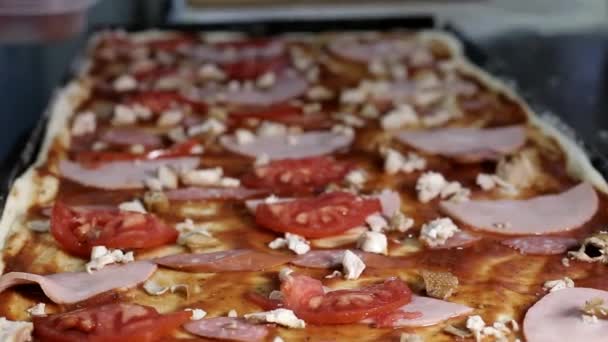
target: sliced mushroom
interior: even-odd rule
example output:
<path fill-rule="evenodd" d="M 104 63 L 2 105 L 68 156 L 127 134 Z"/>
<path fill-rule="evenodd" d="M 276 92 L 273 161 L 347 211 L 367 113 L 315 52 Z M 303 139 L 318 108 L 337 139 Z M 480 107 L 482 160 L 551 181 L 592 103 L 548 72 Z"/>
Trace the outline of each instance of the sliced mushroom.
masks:
<path fill-rule="evenodd" d="M 536 150 L 529 148 L 522 150 L 515 154 L 508 156 L 506 156 L 499 160 L 496 169 L 496 175 L 501 179 L 517 188 L 521 189 L 529 187 L 534 183 L 541 173 L 540 159 Z"/>
<path fill-rule="evenodd" d="M 599 232 L 585 239 L 580 247 L 578 251 L 572 251 L 568 253 L 569 256 L 577 260 L 587 262 L 600 262 L 608 265 L 608 232 Z"/>
<path fill-rule="evenodd" d="M 421 273 L 421 274 L 424 281 L 426 292 L 428 296 L 440 299 L 445 299 L 451 296 L 457 288 L 459 284 L 458 278 L 452 274 L 448 272 L 440 272 L 424 270 Z"/>
<path fill-rule="evenodd" d="M 586 301 L 584 305 L 581 309 L 583 313 L 594 316 L 604 319 L 608 319 L 608 307 L 604 306 L 604 300 L 601 298 L 593 298 Z"/>

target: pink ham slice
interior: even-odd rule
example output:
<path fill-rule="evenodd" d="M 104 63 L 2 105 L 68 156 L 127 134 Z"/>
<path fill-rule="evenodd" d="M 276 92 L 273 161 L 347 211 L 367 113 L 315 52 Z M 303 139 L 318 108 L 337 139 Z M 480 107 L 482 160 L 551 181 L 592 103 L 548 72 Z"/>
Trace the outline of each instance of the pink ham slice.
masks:
<path fill-rule="evenodd" d="M 152 160 L 122 161 L 115 161 L 101 164 L 97 167 L 91 168 L 86 167 L 76 162 L 64 159 L 59 162 L 59 172 L 65 178 L 75 182 L 86 186 L 111 190 L 128 189 L 138 189 L 144 187 L 144 180 L 155 175 L 160 166 L 165 165 L 177 170 L 192 169 L 196 168 L 199 164 L 199 159 L 191 157 L 184 157 L 180 158 L 171 158 Z"/>
<path fill-rule="evenodd" d="M 35 283 L 39 284 L 46 296 L 54 302 L 60 304 L 69 304 L 79 302 L 108 291 L 116 289 L 131 288 L 145 281 L 154 273 L 157 268 L 155 264 L 145 261 L 139 261 L 120 265 L 115 265 L 107 266 L 100 270 L 92 273 L 82 272 L 70 272 L 47 275 L 40 275 L 22 272 L 11 272 L 0 277 L 0 292 L 15 285 Z"/>
<path fill-rule="evenodd" d="M 189 322 L 183 325 L 183 328 L 190 333 L 201 337 L 224 340 L 239 341 L 262 341 L 268 334 L 268 328 L 263 325 L 258 325 L 252 324 L 241 318 L 220 317 L 204 319 Z"/>
<path fill-rule="evenodd" d="M 489 232 L 508 235 L 535 235 L 557 233 L 574 229 L 579 227 L 591 219 L 598 209 L 598 197 L 592 186 L 587 183 L 582 183 L 564 192 L 557 194 L 540 196 L 525 200 L 483 200 L 454 203 L 445 201 L 440 203 L 440 208 L 448 215 L 460 221 L 477 229 Z"/>
<path fill-rule="evenodd" d="M 468 247 L 481 240 L 481 237 L 462 230 L 460 230 L 447 240 L 446 240 L 445 244 L 434 247 L 431 247 L 431 249 L 443 249 L 460 248 L 464 248 Z"/>
<path fill-rule="evenodd" d="M 505 127 L 484 129 L 472 128 L 446 128 L 427 131 L 403 131 L 397 134 L 397 139 L 402 142 L 427 153 L 438 154 L 459 159 L 466 162 L 497 159 L 502 155 L 513 152 L 520 148 L 525 143 L 526 137 L 525 127 L 519 125 Z"/>
<path fill-rule="evenodd" d="M 285 45 L 283 41 L 278 40 L 274 40 L 265 45 L 241 47 L 223 47 L 211 45 L 201 45 L 195 48 L 192 53 L 195 58 L 200 59 L 207 62 L 223 64 L 228 63 L 235 63 L 247 60 L 258 59 L 265 59 L 277 57 L 281 55 L 285 52 Z"/>
<path fill-rule="evenodd" d="M 212 273 L 223 272 L 236 272 L 263 271 L 289 262 L 293 257 L 284 255 L 264 253 L 259 251 L 243 249 L 232 250 L 208 253 L 172 255 L 155 259 L 154 261 L 158 264 L 165 267 L 190 272 L 208 272 Z"/>
<path fill-rule="evenodd" d="M 340 37 L 330 42 L 328 46 L 329 51 L 338 56 L 345 59 L 361 63 L 368 63 L 374 60 L 387 58 L 400 59 L 406 57 L 415 50 L 415 45 L 402 40 L 390 39 L 379 39 L 371 41 L 362 41 L 353 37 Z"/>
<path fill-rule="evenodd" d="M 399 319 L 392 323 L 393 328 L 412 327 L 423 327 L 437 324 L 452 318 L 472 313 L 473 309 L 464 305 L 427 297 L 412 295 L 412 301 L 398 310 L 406 312 L 418 312 L 422 314 L 421 317 L 409 319 Z M 373 323 L 373 320 L 366 320 L 362 323 Z"/>
<path fill-rule="evenodd" d="M 576 239 L 568 237 L 563 237 L 555 236 L 557 237 L 545 236 L 529 236 L 525 237 L 517 237 L 501 241 L 502 244 L 518 251 L 523 254 L 536 255 L 552 255 L 565 253 L 569 249 L 578 245 L 578 241 Z"/>
<path fill-rule="evenodd" d="M 329 154 L 351 145 L 354 137 L 327 131 L 310 131 L 297 135 L 297 144 L 289 144 L 287 140 L 287 136 L 278 136 L 258 137 L 252 142 L 245 144 L 239 144 L 234 136 L 222 136 L 219 141 L 225 148 L 232 152 L 254 158 L 265 154 L 271 159 L 300 158 L 319 156 Z"/>
<path fill-rule="evenodd" d="M 291 261 L 291 264 L 302 267 L 320 269 L 329 269 L 337 267 L 341 265 L 341 261 L 345 250 L 339 249 L 333 250 L 314 250 L 300 256 Z M 405 259 L 364 252 L 356 250 L 350 250 L 359 256 L 369 268 L 388 269 L 406 267 L 412 266 L 412 261 L 408 259 Z"/>
<path fill-rule="evenodd" d="M 267 190 L 250 189 L 242 187 L 218 188 L 210 188 L 189 187 L 183 188 L 166 191 L 165 193 L 168 199 L 172 201 L 186 201 L 209 200 L 241 200 L 255 196 L 267 194 Z"/>
<path fill-rule="evenodd" d="M 129 128 L 112 128 L 103 132 L 99 138 L 99 140 L 112 145 L 128 146 L 135 145 L 141 145 L 149 149 L 162 147 L 162 140 L 160 136 L 153 133 L 142 131 L 141 129 Z"/>
<path fill-rule="evenodd" d="M 600 319 L 594 323 L 583 322 L 581 308 L 588 300 L 599 298 L 608 303 L 608 292 L 589 288 L 568 288 L 549 293 L 533 305 L 526 313 L 523 324 L 523 331 L 527 342 L 581 341 L 590 342 L 605 342 L 608 335 L 608 320 Z"/>

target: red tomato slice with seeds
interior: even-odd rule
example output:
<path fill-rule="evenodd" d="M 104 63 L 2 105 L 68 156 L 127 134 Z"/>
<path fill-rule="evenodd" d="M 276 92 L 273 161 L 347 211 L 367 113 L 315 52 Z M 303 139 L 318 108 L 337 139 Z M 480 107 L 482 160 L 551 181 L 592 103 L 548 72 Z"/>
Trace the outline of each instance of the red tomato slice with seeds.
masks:
<path fill-rule="evenodd" d="M 147 91 L 136 94 L 127 100 L 127 103 L 137 103 L 148 108 L 155 113 L 160 113 L 176 105 L 189 106 L 197 112 L 206 112 L 206 106 L 204 103 L 191 100 L 174 91 Z"/>
<path fill-rule="evenodd" d="M 271 204 L 264 203 L 257 206 L 255 218 L 258 225 L 274 231 L 294 233 L 309 238 L 318 238 L 337 235 L 347 230 L 363 224 L 366 217 L 382 210 L 378 199 L 364 199 L 347 192 L 331 192 L 312 198 L 306 198 Z"/>
<path fill-rule="evenodd" d="M 382 317 L 396 311 L 397 309 L 411 301 L 411 291 L 405 282 L 397 278 L 390 278 L 381 283 L 368 286 L 357 289 L 348 289 L 325 292 L 320 281 L 303 275 L 294 275 L 286 279 L 281 285 L 285 306 L 295 312 L 297 316 L 309 323 L 322 325 L 331 324 L 342 324 L 357 323 L 364 319 L 372 317 Z"/>
<path fill-rule="evenodd" d="M 266 165 L 258 166 L 250 173 L 243 176 L 242 181 L 244 185 L 254 188 L 268 188 L 279 194 L 291 194 L 294 192 L 310 192 L 323 187 L 332 182 L 341 181 L 352 167 L 350 163 L 337 161 L 331 157 L 323 156 L 298 159 L 285 159 L 272 161 Z"/>
<path fill-rule="evenodd" d="M 329 126 L 331 124 L 331 120 L 323 113 L 313 113 L 307 114 L 303 113 L 301 107 L 284 103 L 271 106 L 260 110 L 248 111 L 232 112 L 229 117 L 233 121 L 237 124 L 243 121 L 251 119 L 265 120 L 277 122 L 287 125 L 298 126 L 307 129 L 321 128 Z"/>
<path fill-rule="evenodd" d="M 164 223 L 154 215 L 135 212 L 112 210 L 88 210 L 78 211 L 71 208 L 58 201 L 54 205 L 51 217 L 51 234 L 64 250 L 71 254 L 83 257 L 88 257 L 93 246 L 102 245 L 112 248 L 129 249 L 151 248 L 175 242 L 179 232 Z"/>
<path fill-rule="evenodd" d="M 244 59 L 244 60 L 232 63 L 224 63 L 221 65 L 222 69 L 230 79 L 245 80 L 254 79 L 268 72 L 280 72 L 288 66 L 289 62 L 288 58 L 285 56 L 278 56 L 271 58 L 260 58 Z"/>
<path fill-rule="evenodd" d="M 69 312 L 47 316 L 33 316 L 34 334 L 40 340 L 52 342 L 111 341 L 116 342 L 149 342 L 156 341 L 172 332 L 190 319 L 192 313 L 185 311 L 161 315 L 154 308 L 133 304 L 116 303 L 93 307 L 89 307 Z"/>

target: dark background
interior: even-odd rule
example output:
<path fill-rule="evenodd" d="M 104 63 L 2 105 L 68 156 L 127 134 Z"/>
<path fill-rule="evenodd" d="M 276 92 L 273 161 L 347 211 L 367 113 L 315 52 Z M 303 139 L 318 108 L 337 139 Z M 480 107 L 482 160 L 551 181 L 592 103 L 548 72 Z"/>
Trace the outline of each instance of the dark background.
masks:
<path fill-rule="evenodd" d="M 494 73 L 515 83 L 521 93 L 540 111 L 550 111 L 559 116 L 568 124 L 588 143 L 603 151 L 608 149 L 608 120 L 604 114 L 608 107 L 608 31 L 601 29 L 590 29 L 572 33 L 543 35 L 533 31 L 517 31 L 505 32 L 482 41 L 472 41 L 485 57 L 484 66 Z M 46 107 L 53 92 L 63 82 L 70 64 L 81 49 L 90 31 L 107 26 L 152 27 L 162 24 L 164 5 L 159 5 L 162 1 L 140 1 L 104 0 L 88 11 L 89 29 L 80 35 L 66 41 L 43 43 L 15 44 L 0 44 L 0 145 L 1 177 L 12 167 L 25 139 L 37 122 Z"/>

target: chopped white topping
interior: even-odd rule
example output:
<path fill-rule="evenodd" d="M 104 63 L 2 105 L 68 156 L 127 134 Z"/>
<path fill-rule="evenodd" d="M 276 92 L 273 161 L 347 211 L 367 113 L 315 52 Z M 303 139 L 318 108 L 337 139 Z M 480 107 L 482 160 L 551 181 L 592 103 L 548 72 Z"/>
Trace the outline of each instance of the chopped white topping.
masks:
<path fill-rule="evenodd" d="M 96 129 L 96 114 L 90 111 L 88 111 L 77 115 L 74 119 L 71 130 L 73 136 L 80 136 L 91 133 L 94 133 Z"/>
<path fill-rule="evenodd" d="M 239 187 L 240 185 L 241 184 L 239 179 L 230 177 L 222 177 L 217 185 L 221 187 Z"/>
<path fill-rule="evenodd" d="M 119 104 L 114 107 L 112 122 L 113 125 L 131 125 L 137 122 L 137 115 L 133 108 L 129 106 Z"/>
<path fill-rule="evenodd" d="M 275 336 L 272 341 L 273 342 L 284 342 L 284 340 L 279 336 Z"/>
<path fill-rule="evenodd" d="M 278 277 L 280 281 L 285 281 L 294 271 L 291 269 L 287 267 L 283 267 L 279 272 Z"/>
<path fill-rule="evenodd" d="M 544 289 L 550 291 L 548 292 L 553 292 L 564 289 L 568 288 L 572 288 L 575 286 L 574 282 L 571 278 L 567 277 L 563 277 L 565 278 L 547 281 L 542 285 Z"/>
<path fill-rule="evenodd" d="M 173 189 L 177 188 L 178 186 L 178 177 L 177 175 L 172 169 L 165 165 L 162 165 L 158 170 L 158 175 L 157 175 L 160 182 L 164 188 Z"/>
<path fill-rule="evenodd" d="M 134 255 L 132 251 L 125 253 L 119 249 L 111 250 L 108 249 L 104 246 L 93 246 L 91 253 L 91 259 L 85 266 L 87 272 L 91 273 L 96 270 L 100 270 L 107 265 L 115 263 L 126 263 L 134 261 Z"/>
<path fill-rule="evenodd" d="M 388 228 L 388 224 L 387 220 L 379 213 L 375 213 L 366 217 L 365 221 L 373 232 L 381 232 L 387 229 Z"/>
<path fill-rule="evenodd" d="M 413 125 L 417 124 L 419 120 L 416 112 L 413 107 L 407 104 L 401 104 L 386 114 L 381 120 L 381 127 L 385 130 L 396 130 L 409 125 Z"/>
<path fill-rule="evenodd" d="M 485 323 L 483 319 L 478 315 L 473 315 L 475 316 L 469 316 L 467 319 L 466 324 L 466 328 L 470 330 L 475 336 L 477 341 L 480 339 L 482 331 L 485 326 Z"/>
<path fill-rule="evenodd" d="M 234 134 L 237 142 L 240 145 L 244 145 L 252 143 L 255 141 L 256 137 L 252 132 L 246 129 L 237 129 Z"/>
<path fill-rule="evenodd" d="M 32 220 L 27 223 L 27 227 L 31 230 L 33 231 L 42 233 L 43 232 L 48 232 L 50 228 L 50 220 Z"/>
<path fill-rule="evenodd" d="M 390 174 L 394 174 L 400 172 L 410 173 L 415 171 L 422 170 L 426 168 L 426 160 L 417 154 L 413 152 L 409 152 L 405 157 L 398 151 L 390 148 L 386 151 L 384 167 L 386 173 Z"/>
<path fill-rule="evenodd" d="M 207 314 L 207 312 L 199 308 L 191 309 L 192 308 L 188 308 L 184 310 L 187 311 L 191 311 L 192 313 L 191 320 L 199 320 L 204 318 Z"/>
<path fill-rule="evenodd" d="M 133 76 L 126 74 L 127 75 L 122 75 L 117 78 L 113 81 L 113 88 L 115 91 L 122 92 L 131 91 L 136 89 L 137 87 L 137 81 Z"/>
<path fill-rule="evenodd" d="M 441 246 L 460 229 L 456 226 L 450 218 L 438 218 L 427 223 L 422 226 L 420 233 L 420 239 L 428 245 L 428 246 L 433 247 Z"/>
<path fill-rule="evenodd" d="M 184 128 L 185 127 L 179 126 L 173 128 L 167 132 L 167 137 L 172 141 L 176 143 L 180 143 L 185 141 L 187 138 Z"/>
<path fill-rule="evenodd" d="M 306 324 L 303 320 L 298 318 L 292 310 L 282 308 L 271 310 L 271 311 L 253 313 L 244 315 L 245 319 L 255 322 L 260 323 L 275 323 L 279 325 L 291 328 L 305 328 Z"/>
<path fill-rule="evenodd" d="M 515 186 L 509 183 L 496 175 L 480 173 L 476 178 L 476 182 L 483 190 L 487 191 L 492 189 L 498 186 L 502 190 L 508 193 L 517 193 L 517 190 Z"/>
<path fill-rule="evenodd" d="M 185 245 L 188 240 L 191 236 L 197 235 L 201 235 L 207 237 L 211 237 L 212 235 L 208 231 L 206 227 L 200 225 L 196 225 L 191 219 L 187 218 L 183 222 L 177 223 L 175 227 L 179 234 L 177 241 L 177 243 L 181 245 Z"/>
<path fill-rule="evenodd" d="M 255 161 L 254 162 L 254 166 L 261 166 L 266 165 L 270 162 L 270 158 L 267 153 L 262 153 L 257 156 Z"/>
<path fill-rule="evenodd" d="M 289 134 L 291 135 L 287 135 L 287 143 L 292 146 L 297 145 L 299 140 L 297 135 L 293 135 Z"/>
<path fill-rule="evenodd" d="M 156 124 L 160 127 L 171 127 L 176 125 L 179 124 L 182 120 L 184 116 L 183 112 L 177 109 L 169 109 L 171 110 L 164 111 L 160 116 Z"/>
<path fill-rule="evenodd" d="M 457 180 L 452 182 L 448 182 L 442 189 L 440 195 L 441 199 L 446 199 L 453 202 L 459 203 L 464 202 L 469 200 L 470 193 L 470 189 L 464 188 Z"/>
<path fill-rule="evenodd" d="M 372 59 L 368 64 L 368 69 L 369 73 L 375 76 L 383 76 L 387 75 L 388 71 L 386 66 L 382 59 Z"/>
<path fill-rule="evenodd" d="M 44 303 L 38 303 L 26 310 L 30 316 L 46 316 L 45 308 L 46 304 Z"/>
<path fill-rule="evenodd" d="M 423 107 L 427 107 L 432 105 L 439 101 L 444 95 L 443 91 L 439 89 L 429 89 L 427 90 L 419 90 L 414 92 L 413 97 L 413 101 L 416 106 Z M 424 117 L 423 120 L 424 122 Z"/>
<path fill-rule="evenodd" d="M 32 337 L 33 323 L 29 322 L 19 321 L 12 321 L 8 320 L 4 317 L 0 317 L 0 341 L 11 342 L 20 342 L 31 341 Z"/>
<path fill-rule="evenodd" d="M 202 154 L 204 151 L 204 147 L 200 144 L 195 144 L 195 145 L 191 147 L 190 152 L 192 154 Z"/>
<path fill-rule="evenodd" d="M 389 66 L 391 77 L 395 80 L 402 80 L 407 78 L 408 76 L 408 71 L 405 65 L 398 63 L 394 63 Z"/>
<path fill-rule="evenodd" d="M 303 237 L 296 234 L 289 233 L 285 233 L 285 238 L 277 238 L 269 243 L 268 246 L 269 248 L 274 249 L 287 248 L 297 254 L 300 255 L 307 253 L 310 249 L 309 242 Z"/>
<path fill-rule="evenodd" d="M 354 253 L 349 250 L 346 250 L 343 255 L 342 260 L 344 278 L 349 280 L 353 280 L 358 278 L 364 270 L 366 266 L 364 262 Z"/>
<path fill-rule="evenodd" d="M 277 136 L 283 136 L 287 135 L 287 128 L 285 125 L 268 121 L 264 121 L 257 127 L 257 135 L 262 137 Z"/>
<path fill-rule="evenodd" d="M 418 179 L 416 185 L 416 189 L 418 196 L 418 200 L 424 203 L 426 203 L 439 196 L 442 190 L 447 184 L 445 179 L 442 174 L 435 172 L 430 171 L 422 174 Z"/>
<path fill-rule="evenodd" d="M 357 241 L 357 247 L 362 250 L 366 252 L 382 254 L 387 254 L 387 239 L 386 235 L 380 232 L 371 231 L 367 231 L 360 235 Z"/>
<path fill-rule="evenodd" d="M 149 177 L 144 180 L 144 184 L 149 190 L 156 191 L 162 191 L 163 189 L 163 185 L 159 178 L 155 177 Z"/>
<path fill-rule="evenodd" d="M 376 119 L 380 116 L 380 112 L 376 106 L 373 104 L 370 103 L 363 105 L 359 113 L 362 117 L 370 119 Z"/>
<path fill-rule="evenodd" d="M 331 99 L 334 95 L 332 91 L 324 86 L 317 85 L 310 88 L 309 89 L 306 94 L 309 99 L 315 101 L 322 101 Z"/>
<path fill-rule="evenodd" d="M 568 257 L 563 257 L 565 258 L 562 258 L 561 262 L 564 267 L 569 267 L 570 265 L 570 259 L 566 258 Z"/>
<path fill-rule="evenodd" d="M 259 88 L 266 89 L 271 87 L 275 84 L 276 80 L 276 76 L 274 72 L 267 72 L 262 75 L 256 80 L 256 84 Z"/>
<path fill-rule="evenodd" d="M 436 127 L 442 125 L 446 123 L 456 116 L 448 110 L 444 108 L 439 108 L 430 114 L 423 117 L 422 120 L 423 125 L 427 127 Z"/>
<path fill-rule="evenodd" d="M 220 135 L 226 131 L 226 125 L 221 121 L 215 118 L 211 117 L 202 123 L 198 125 L 192 126 L 188 129 L 187 135 L 192 136 L 205 133 L 209 133 L 215 135 Z"/>
<path fill-rule="evenodd" d="M 333 278 L 340 277 L 342 276 L 342 272 L 338 271 L 339 270 L 335 270 L 330 274 L 325 276 L 324 278 L 330 279 Z"/>
<path fill-rule="evenodd" d="M 282 292 L 277 290 L 274 290 L 269 293 L 268 298 L 272 300 L 283 300 L 283 296 Z"/>
<path fill-rule="evenodd" d="M 413 219 L 405 215 L 400 211 L 398 211 L 390 218 L 388 230 L 391 231 L 405 232 L 413 227 L 414 223 Z"/>
<path fill-rule="evenodd" d="M 359 169 L 355 169 L 348 172 L 346 176 L 345 175 L 345 180 L 348 184 L 353 186 L 357 188 L 361 188 L 365 183 L 367 180 L 367 173 L 363 170 Z"/>
<path fill-rule="evenodd" d="M 234 309 L 232 309 L 228 312 L 227 317 L 235 318 L 238 317 L 238 314 L 236 310 Z"/>
<path fill-rule="evenodd" d="M 99 151 L 107 149 L 108 145 L 106 142 L 101 141 L 97 141 L 93 143 L 92 148 L 93 151 Z"/>
<path fill-rule="evenodd" d="M 334 133 L 342 134 L 346 136 L 353 136 L 355 135 L 355 131 L 352 127 L 340 124 L 335 124 L 337 125 L 332 126 L 332 130 L 330 130 Z"/>
<path fill-rule="evenodd" d="M 440 87 L 442 83 L 437 73 L 433 72 L 427 72 L 417 77 L 416 81 L 415 79 L 415 84 L 417 89 L 424 89 L 435 88 Z"/>
<path fill-rule="evenodd" d="M 192 170 L 188 170 L 180 173 L 180 177 L 183 183 L 187 185 L 200 186 L 209 186 L 218 185 L 223 176 L 223 169 L 220 167 L 213 168 Z"/>
<path fill-rule="evenodd" d="M 135 154 L 141 154 L 145 152 L 145 148 L 144 145 L 140 144 L 134 144 L 129 146 L 129 152 Z"/>
<path fill-rule="evenodd" d="M 365 90 L 360 87 L 357 88 L 347 89 L 342 90 L 342 92 L 340 95 L 340 102 L 348 104 L 359 104 L 365 102 L 365 101 L 367 97 L 367 93 Z"/>
<path fill-rule="evenodd" d="M 134 199 L 134 200 L 126 202 L 119 204 L 118 208 L 122 211 L 127 211 L 143 213 L 147 213 L 147 212 L 141 201 L 138 199 Z"/>
<path fill-rule="evenodd" d="M 337 113 L 334 117 L 344 123 L 345 125 L 353 127 L 362 127 L 365 125 L 365 121 L 362 119 L 352 114 L 348 113 Z"/>
<path fill-rule="evenodd" d="M 591 315 L 583 314 L 581 317 L 584 323 L 587 324 L 594 324 L 598 323 L 598 317 L 595 315 Z"/>
<path fill-rule="evenodd" d="M 308 114 L 317 113 L 321 111 L 322 107 L 323 106 L 319 103 L 317 102 L 313 102 L 311 103 L 307 103 L 302 105 L 302 111 L 304 114 Z"/>
<path fill-rule="evenodd" d="M 226 77 L 225 73 L 218 67 L 214 64 L 203 64 L 198 70 L 198 75 L 202 80 L 207 81 L 223 81 Z"/>

